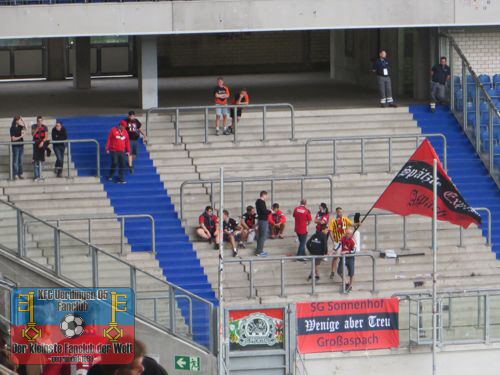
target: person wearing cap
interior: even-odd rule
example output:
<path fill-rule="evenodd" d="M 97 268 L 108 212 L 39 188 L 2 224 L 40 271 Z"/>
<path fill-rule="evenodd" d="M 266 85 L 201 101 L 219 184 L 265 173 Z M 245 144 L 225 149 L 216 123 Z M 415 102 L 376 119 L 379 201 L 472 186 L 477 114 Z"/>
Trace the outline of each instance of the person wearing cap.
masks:
<path fill-rule="evenodd" d="M 128 124 L 126 120 L 122 120 L 118 126 L 112 128 L 109 133 L 106 145 L 106 153 L 111 155 L 111 165 L 110 172 L 108 176 L 108 181 L 112 181 L 117 165 L 119 169 L 119 177 L 116 183 L 125 184 L 124 175 L 126 163 L 126 158 L 130 153 L 130 142 L 127 127 Z"/>

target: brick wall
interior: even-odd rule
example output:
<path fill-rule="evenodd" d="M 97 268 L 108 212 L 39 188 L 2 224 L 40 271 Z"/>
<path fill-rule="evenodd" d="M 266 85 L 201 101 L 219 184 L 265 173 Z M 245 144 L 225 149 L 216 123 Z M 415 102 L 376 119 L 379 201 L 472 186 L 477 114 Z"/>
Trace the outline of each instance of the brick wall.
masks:
<path fill-rule="evenodd" d="M 477 74 L 487 74 L 492 75 L 500 73 L 500 28 L 479 29 L 469 28 L 462 31 L 452 33 L 455 40 L 462 50 L 467 59 L 470 63 Z"/>
<path fill-rule="evenodd" d="M 181 74 L 203 74 L 210 73 L 214 70 L 235 73 L 248 73 L 258 71 L 314 70 L 321 66 L 328 66 L 329 60 L 329 31 L 298 32 L 266 32 L 180 35 L 167 36 L 159 38 L 159 61 L 160 75 Z"/>

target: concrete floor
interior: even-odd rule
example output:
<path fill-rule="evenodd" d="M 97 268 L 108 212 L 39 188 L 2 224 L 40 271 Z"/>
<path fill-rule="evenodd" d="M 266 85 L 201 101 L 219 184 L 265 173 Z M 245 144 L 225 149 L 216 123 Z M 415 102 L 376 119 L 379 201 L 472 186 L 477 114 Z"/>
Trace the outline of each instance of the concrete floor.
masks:
<path fill-rule="evenodd" d="M 34 116 L 39 114 L 52 117 L 72 115 L 122 114 L 131 109 L 139 110 L 138 82 L 136 78 L 101 78 L 92 80 L 92 88 L 88 90 L 73 89 L 71 80 L 50 82 L 44 81 L 0 82 L 0 117 L 11 117 L 17 113 L 27 117 Z M 240 75 L 226 76 L 225 80 L 232 93 L 239 87 L 246 87 L 249 91 L 251 103 L 291 103 L 297 108 L 345 108 L 378 106 L 378 96 L 376 91 L 338 83 L 329 79 L 328 72 L 313 73 Z M 159 101 L 162 106 L 212 105 L 212 89 L 215 84 L 215 76 L 206 77 L 189 77 L 159 78 Z M 408 99 L 398 100 L 399 104 L 408 104 Z"/>

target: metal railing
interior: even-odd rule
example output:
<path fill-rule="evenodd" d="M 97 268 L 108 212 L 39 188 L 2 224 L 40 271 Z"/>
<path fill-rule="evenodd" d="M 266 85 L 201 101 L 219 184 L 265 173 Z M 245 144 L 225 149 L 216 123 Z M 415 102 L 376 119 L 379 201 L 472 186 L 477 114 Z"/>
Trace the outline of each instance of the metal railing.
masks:
<path fill-rule="evenodd" d="M 438 315 L 437 339 L 439 345 L 468 344 L 489 344 L 495 342 L 500 342 L 500 336 L 498 329 L 500 323 L 492 313 L 500 308 L 500 289 L 474 289 L 470 290 L 440 290 L 437 297 Z M 408 345 L 429 345 L 432 341 L 430 319 L 432 311 L 432 297 L 429 292 L 418 292 L 414 293 L 399 293 L 392 295 L 408 303 L 408 320 L 406 328 L 400 325 L 400 330 L 408 330 Z M 400 317 L 404 315 L 400 312 Z"/>
<path fill-rule="evenodd" d="M 11 208 L 16 214 L 17 246 L 17 251 L 13 254 L 36 267 L 42 268 L 46 271 L 76 286 L 83 287 L 80 283 L 71 278 L 73 273 L 64 274 L 62 269 L 61 260 L 62 251 L 61 236 L 70 239 L 76 243 L 91 250 L 91 269 L 90 274 L 92 287 L 99 287 L 99 278 L 108 274 L 99 272 L 99 258 L 107 259 L 114 262 L 114 269 L 120 270 L 120 266 L 128 272 L 122 272 L 128 280 L 130 286 L 135 292 L 135 298 L 140 298 L 138 290 L 148 293 L 156 291 L 164 294 L 168 301 L 168 321 L 170 325 L 166 326 L 161 319 L 154 320 L 141 315 L 146 320 L 180 337 L 201 348 L 214 352 L 214 344 L 213 329 L 215 325 L 214 320 L 214 307 L 213 303 L 161 278 L 140 269 L 115 255 L 104 250 L 65 231 L 58 227 L 23 210 L 8 202 L 0 200 L 0 204 Z M 184 335 L 176 328 L 175 319 L 176 321 L 177 295 L 190 300 L 190 305 L 196 303 L 206 309 L 209 320 L 209 326 L 208 330 L 210 338 L 208 349 L 192 340 L 192 337 Z M 27 257 L 25 242 L 27 240 L 22 234 L 25 220 L 40 223 L 53 232 L 53 253 L 48 257 L 53 257 L 53 267 L 49 264 L 40 264 Z M 151 285 L 158 285 L 157 289 L 151 290 Z M 139 290 L 137 284 L 141 285 Z"/>
<path fill-rule="evenodd" d="M 490 95 L 481 82 L 464 54 L 451 35 L 440 35 L 448 40 L 449 58 L 452 71 L 452 78 L 450 81 L 450 104 L 451 110 L 455 117 L 462 127 L 464 132 L 480 157 L 480 158 L 495 181 L 500 189 L 500 166 L 495 169 L 495 156 L 500 156 L 494 152 L 494 140 L 495 136 L 494 127 L 500 127 L 500 112 L 496 107 Z M 455 75 L 458 71 L 461 77 L 461 93 L 462 97 L 458 95 L 460 90 L 456 90 L 455 84 Z M 472 96 L 471 105 L 474 114 L 472 126 L 469 126 L 469 95 Z M 458 54 L 459 61 L 455 64 L 454 57 L 454 53 Z M 487 115 L 487 123 L 481 119 Z M 484 111 L 483 103 L 487 107 Z M 469 91 L 469 86 L 474 88 Z M 483 124 L 484 131 L 481 129 Z"/>
<path fill-rule="evenodd" d="M 415 138 L 416 148 L 418 147 L 422 138 L 437 137 L 441 138 L 443 143 L 443 166 L 446 172 L 447 168 L 447 141 L 445 135 L 440 133 L 428 133 L 426 134 L 396 135 L 355 136 L 326 137 L 324 138 L 310 138 L 306 140 L 305 147 L 305 174 L 309 176 L 309 148 L 312 143 L 333 143 L 333 154 L 332 152 L 333 165 L 332 174 L 336 175 L 337 166 L 336 157 L 337 146 L 338 142 L 355 141 L 359 141 L 360 147 L 360 173 L 365 174 L 365 164 L 366 140 L 387 140 L 388 164 L 387 172 L 392 173 L 393 171 L 392 167 L 393 142 L 394 139 L 410 139 Z"/>
<path fill-rule="evenodd" d="M 148 214 L 129 214 L 127 215 L 106 216 L 98 217 L 72 218 L 65 218 L 50 220 L 45 220 L 50 223 L 55 223 L 59 229 L 61 223 L 68 222 L 74 222 L 83 221 L 87 222 L 87 238 L 89 243 L 92 243 L 92 228 L 93 230 L 92 221 L 113 220 L 118 220 L 120 224 L 120 253 L 123 254 L 124 250 L 124 244 L 126 243 L 125 234 L 125 219 L 146 219 L 150 221 L 151 232 L 151 251 L 154 256 L 156 253 L 156 239 L 155 230 L 156 226 L 154 217 Z M 24 223 L 24 229 L 23 234 L 25 237 L 29 229 L 29 225 L 34 221 L 28 221 Z"/>
<path fill-rule="evenodd" d="M 379 227 L 380 217 L 395 216 L 400 217 L 402 220 L 402 250 L 408 250 L 408 244 L 407 246 L 408 238 L 407 231 L 408 227 L 407 220 L 408 220 L 406 216 L 402 216 L 394 213 L 384 212 L 379 212 L 375 213 L 371 213 L 366 216 L 369 217 L 373 217 L 374 221 L 374 231 L 373 235 L 374 243 L 374 250 L 379 252 Z M 486 212 L 487 218 L 487 231 L 486 244 L 492 246 L 492 231 L 491 212 L 488 208 L 482 207 L 477 208 L 472 208 L 477 211 L 482 211 Z M 458 246 L 463 248 L 464 244 L 464 231 L 463 227 L 459 226 L 459 241 Z M 366 227 L 366 224 L 363 224 L 363 227 Z"/>
<path fill-rule="evenodd" d="M 333 180 L 331 176 L 288 176 L 284 177 L 259 177 L 225 178 L 224 183 L 240 183 L 240 206 L 241 212 L 244 212 L 245 202 L 245 183 L 254 182 L 269 182 L 271 185 L 270 194 L 271 202 L 274 202 L 275 192 L 274 182 L 279 181 L 300 181 L 300 199 L 304 199 L 304 181 L 309 180 L 325 180 L 329 182 L 330 187 L 329 191 L 330 199 L 330 207 L 333 207 Z M 215 196 L 214 185 L 220 185 L 220 179 L 211 179 L 209 180 L 188 180 L 183 182 L 180 187 L 180 216 L 182 221 L 184 218 L 184 206 L 183 202 L 184 198 L 184 190 L 187 185 L 210 185 L 210 200 L 212 207 L 214 206 Z"/>
<path fill-rule="evenodd" d="M 99 142 L 95 139 L 79 139 L 75 140 L 50 141 L 50 144 L 67 144 L 66 151 L 67 153 L 65 162 L 67 170 L 67 177 L 70 177 L 71 163 L 71 144 L 76 143 L 94 143 L 96 146 L 96 177 L 100 178 L 100 151 Z M 13 180 L 13 154 L 12 147 L 18 145 L 32 145 L 35 143 L 33 141 L 25 142 L 11 142 L 1 141 L 0 146 L 8 145 L 9 159 L 9 179 Z"/>
<path fill-rule="evenodd" d="M 344 272 L 342 272 L 342 292 L 346 293 L 345 284 L 345 259 L 349 257 L 369 257 L 372 262 L 372 286 L 371 291 L 372 293 L 376 292 L 376 259 L 372 254 L 362 253 L 356 253 L 352 254 L 339 254 L 319 256 L 295 256 L 273 257 L 261 257 L 238 259 L 224 259 L 224 265 L 231 264 L 241 264 L 248 263 L 249 285 L 249 299 L 254 298 L 256 289 L 255 284 L 254 263 L 271 262 L 280 263 L 280 297 L 286 297 L 286 292 L 285 263 L 288 262 L 295 261 L 310 260 L 311 268 L 310 274 L 311 276 L 311 289 L 310 294 L 315 295 L 316 286 L 315 259 L 325 259 L 332 260 L 336 258 L 340 258 Z"/>
<path fill-rule="evenodd" d="M 218 108 L 226 108 L 232 111 L 236 120 L 236 112 L 238 108 L 251 109 L 262 109 L 262 141 L 266 141 L 267 125 L 267 109 L 286 108 L 290 110 L 290 118 L 291 134 L 290 139 L 295 141 L 295 111 L 293 105 L 288 103 L 271 103 L 269 104 L 246 104 L 219 106 L 215 105 L 203 106 L 171 107 L 161 107 L 149 109 L 146 113 L 145 131 L 148 135 L 148 126 L 150 119 L 150 115 L 155 112 L 169 112 L 174 113 L 174 129 L 175 131 L 174 144 L 180 144 L 180 137 L 179 133 L 181 125 L 180 117 L 182 112 L 204 112 L 204 144 L 208 143 L 209 115 L 209 110 L 214 110 Z M 236 125 L 233 129 L 234 142 L 237 142 L 238 126 Z"/>

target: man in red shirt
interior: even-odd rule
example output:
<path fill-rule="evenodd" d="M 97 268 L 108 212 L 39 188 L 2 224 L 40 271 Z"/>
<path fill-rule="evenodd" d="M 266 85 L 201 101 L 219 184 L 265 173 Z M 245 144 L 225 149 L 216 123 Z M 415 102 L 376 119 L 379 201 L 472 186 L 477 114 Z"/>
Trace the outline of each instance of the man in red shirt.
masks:
<path fill-rule="evenodd" d="M 272 206 L 272 210 L 268 216 L 268 220 L 270 228 L 271 236 L 274 239 L 278 237 L 283 240 L 283 233 L 285 228 L 286 218 L 282 211 L 279 208 L 279 204 L 275 202 Z"/>
<path fill-rule="evenodd" d="M 341 239 L 339 244 L 340 248 L 340 254 L 354 254 L 356 251 L 356 243 L 353 237 L 354 230 L 351 228 L 347 228 L 345 235 Z M 348 292 L 352 290 L 352 282 L 353 284 L 355 258 L 354 256 L 345 257 L 345 265 L 348 271 L 349 281 L 345 286 L 345 291 Z M 342 276 L 344 270 L 341 260 L 340 262 L 337 271 L 340 276 Z"/>
<path fill-rule="evenodd" d="M 130 142 L 127 130 L 127 121 L 122 120 L 118 126 L 112 128 L 109 133 L 106 145 L 106 152 L 107 154 L 111 153 L 111 166 L 108 180 L 112 181 L 116 167 L 119 166 L 119 178 L 116 183 L 125 184 L 124 175 L 127 155 L 130 154 Z"/>
<path fill-rule="evenodd" d="M 304 199 L 302 199 L 299 206 L 294 209 L 293 216 L 295 220 L 295 232 L 297 235 L 299 241 L 299 245 L 298 249 L 297 256 L 306 256 L 305 248 L 307 237 L 307 226 L 311 223 L 312 219 L 311 213 L 306 207 L 307 201 Z"/>
<path fill-rule="evenodd" d="M 211 206 L 207 206 L 204 212 L 200 215 L 199 220 L 199 226 L 196 231 L 199 237 L 205 240 L 209 241 L 210 244 L 213 240 L 215 244 L 215 248 L 218 249 L 219 247 L 219 226 L 218 217 L 213 214 L 213 209 Z"/>

